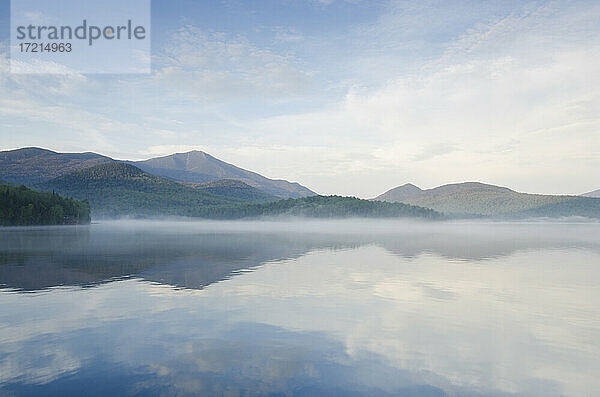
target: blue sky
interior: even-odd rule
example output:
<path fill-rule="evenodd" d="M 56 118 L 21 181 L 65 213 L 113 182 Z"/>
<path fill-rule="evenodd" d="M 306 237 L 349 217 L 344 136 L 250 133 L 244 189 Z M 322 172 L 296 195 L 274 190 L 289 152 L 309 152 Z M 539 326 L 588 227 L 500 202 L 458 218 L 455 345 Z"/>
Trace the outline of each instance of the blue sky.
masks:
<path fill-rule="evenodd" d="M 425 187 L 470 180 L 499 184 L 522 191 L 546 193 L 580 193 L 600 188 L 600 20 L 600 3 L 593 1 L 362 1 L 358 0 L 198 1 L 152 1 L 152 75 L 13 75 L 8 72 L 9 1 L 0 0 L 0 149 L 37 146 L 63 151 L 93 151 L 119 158 L 140 159 L 194 149 L 204 150 L 219 158 L 270 177 L 297 181 L 320 193 L 372 197 L 392 187 L 409 182 Z"/>

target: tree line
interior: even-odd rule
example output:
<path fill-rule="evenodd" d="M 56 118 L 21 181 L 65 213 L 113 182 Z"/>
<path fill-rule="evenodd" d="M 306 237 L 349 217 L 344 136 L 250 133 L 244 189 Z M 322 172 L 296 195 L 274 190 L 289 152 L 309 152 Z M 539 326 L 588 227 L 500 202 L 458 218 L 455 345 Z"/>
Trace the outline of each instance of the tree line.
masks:
<path fill-rule="evenodd" d="M 304 198 L 286 199 L 268 203 L 254 204 L 247 204 L 228 206 L 210 206 L 195 208 L 184 215 L 216 219 L 234 219 L 250 217 L 271 216 L 290 216 L 324 218 L 364 217 L 371 218 L 395 218 L 399 217 L 410 218 L 441 219 L 443 215 L 431 209 L 399 203 L 393 203 L 365 200 L 352 197 L 334 196 L 312 196 Z"/>
<path fill-rule="evenodd" d="M 54 193 L 34 191 L 23 186 L 0 185 L 0 225 L 6 226 L 25 225 L 49 225 L 72 224 L 86 224 L 90 222 L 90 208 L 88 203 L 68 198 L 64 198 Z"/>

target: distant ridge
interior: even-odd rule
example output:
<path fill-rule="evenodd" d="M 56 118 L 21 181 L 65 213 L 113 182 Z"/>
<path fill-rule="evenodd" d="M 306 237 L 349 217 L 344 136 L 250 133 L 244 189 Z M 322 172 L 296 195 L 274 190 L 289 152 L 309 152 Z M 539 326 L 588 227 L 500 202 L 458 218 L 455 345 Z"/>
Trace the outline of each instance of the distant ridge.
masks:
<path fill-rule="evenodd" d="M 374 199 L 379 201 L 400 202 L 424 207 L 450 214 L 459 214 L 494 216 L 513 216 L 575 216 L 600 217 L 600 200 L 575 196 L 557 195 L 547 195 L 520 193 L 508 188 L 476 182 L 465 182 L 445 185 L 431 189 L 423 190 L 411 184 L 406 184 L 387 191 Z"/>
<path fill-rule="evenodd" d="M 202 151 L 190 151 L 192 152 L 179 153 L 131 163 L 142 169 L 155 175 L 184 182 L 203 183 L 223 179 L 233 179 L 242 181 L 248 185 L 280 198 L 296 198 L 316 195 L 316 193 L 298 183 L 279 180 L 270 179 L 251 171 L 246 170 L 220 160 Z"/>

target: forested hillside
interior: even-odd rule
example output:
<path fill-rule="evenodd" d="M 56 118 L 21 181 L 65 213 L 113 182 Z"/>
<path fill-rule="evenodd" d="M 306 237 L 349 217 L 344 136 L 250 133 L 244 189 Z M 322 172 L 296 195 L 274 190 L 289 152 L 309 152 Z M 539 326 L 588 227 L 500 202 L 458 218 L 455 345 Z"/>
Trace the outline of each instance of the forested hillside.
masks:
<path fill-rule="evenodd" d="M 246 201 L 211 194 L 176 182 L 149 174 L 130 164 L 113 162 L 102 164 L 53 179 L 39 186 L 46 191 L 54 191 L 67 196 L 89 201 L 93 216 L 150 216 L 173 215 L 187 215 L 202 207 L 209 206 L 236 205 Z"/>
<path fill-rule="evenodd" d="M 64 198 L 54 193 L 39 192 L 29 189 L 24 186 L 18 186 L 0 185 L 0 225 L 6 226 L 25 225 L 44 225 L 67 224 L 85 224 L 90 222 L 90 209 L 88 203 L 82 202 L 76 200 Z"/>
<path fill-rule="evenodd" d="M 183 183 L 189 186 L 199 189 L 212 194 L 235 198 L 254 203 L 260 203 L 276 201 L 280 200 L 281 198 L 267 193 L 238 180 L 224 179 L 203 183 Z"/>
<path fill-rule="evenodd" d="M 313 196 L 297 199 L 286 199 L 274 202 L 259 204 L 251 204 L 231 206 L 197 208 L 194 212 L 189 214 L 193 216 L 218 219 L 234 219 L 250 217 L 275 216 L 310 217 L 323 218 L 343 218 L 354 217 L 377 218 L 408 218 L 443 219 L 443 215 L 433 210 L 401 203 L 392 203 L 364 200 L 352 197 L 332 196 Z"/>
<path fill-rule="evenodd" d="M 123 216 L 163 216 L 168 215 L 198 217 L 212 219 L 234 219 L 265 216 L 293 216 L 331 218 L 336 217 L 407 217 L 437 219 L 443 217 L 437 211 L 405 204 L 370 201 L 351 197 L 329 196 L 316 196 L 294 199 L 287 199 L 263 203 L 253 203 L 247 199 L 228 197 L 214 194 L 149 174 L 132 165 L 123 163 L 106 163 L 54 179 L 43 185 L 45 189 L 52 190 L 71 197 L 88 200 L 94 216 L 118 217 Z M 230 189 L 235 186 L 245 189 L 240 183 L 226 182 L 210 185 L 214 188 L 223 188 Z"/>

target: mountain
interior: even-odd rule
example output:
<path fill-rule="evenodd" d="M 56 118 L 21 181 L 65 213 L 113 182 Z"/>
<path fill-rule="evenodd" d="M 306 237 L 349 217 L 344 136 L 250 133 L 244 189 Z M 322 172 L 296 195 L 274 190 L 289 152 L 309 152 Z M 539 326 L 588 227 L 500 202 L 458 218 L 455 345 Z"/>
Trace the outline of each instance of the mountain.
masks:
<path fill-rule="evenodd" d="M 587 197 L 600 198 L 600 189 L 593 191 L 582 195 L 582 196 Z"/>
<path fill-rule="evenodd" d="M 495 216 L 502 215 L 523 217 L 528 216 L 583 216 L 600 217 L 600 200 L 590 199 L 574 196 L 547 195 L 520 193 L 507 188 L 475 182 L 468 182 L 464 183 L 450 184 L 431 189 L 423 190 L 411 184 L 407 184 L 390 190 L 374 199 L 379 201 L 400 202 L 434 209 L 449 214 L 490 215 Z"/>
<path fill-rule="evenodd" d="M 121 215 L 140 216 L 178 215 L 183 216 L 195 214 L 198 208 L 233 205 L 244 203 L 245 201 L 216 195 L 149 174 L 130 164 L 115 162 L 102 164 L 55 178 L 39 185 L 39 188 L 82 200 L 89 200 L 93 216 L 117 216 Z"/>
<path fill-rule="evenodd" d="M 18 186 L 0 185 L 0 225 L 6 226 L 25 225 L 51 225 L 74 224 L 85 224 L 90 222 L 90 209 L 87 203 L 61 197 L 54 193 L 39 192 L 29 189 L 24 186 Z"/>
<path fill-rule="evenodd" d="M 263 191 L 266 195 L 275 196 L 279 198 L 291 198 L 311 196 L 317 194 L 297 183 L 291 183 L 287 181 L 269 179 L 256 173 L 242 169 L 217 159 L 203 152 L 194 151 L 187 153 L 180 153 L 139 162 L 122 161 L 133 165 L 153 175 L 181 182 L 188 182 L 197 184 L 226 179 L 233 179 L 241 181 L 253 188 Z M 0 180 L 12 183 L 33 187 L 57 177 L 100 164 L 116 161 L 112 158 L 91 152 L 81 153 L 61 153 L 39 148 L 32 147 L 0 152 Z"/>
<path fill-rule="evenodd" d="M 217 159 L 206 153 L 199 151 L 186 152 L 131 163 L 141 169 L 154 175 L 184 182 L 203 183 L 223 179 L 232 179 L 239 180 L 253 187 L 280 198 L 296 198 L 317 195 L 313 191 L 297 183 L 293 183 L 283 180 L 275 180 L 267 178 L 254 172 L 248 171 Z"/>
<path fill-rule="evenodd" d="M 249 202 L 258 203 L 270 202 L 280 200 L 280 198 L 276 196 L 268 194 L 241 181 L 230 179 L 222 179 L 214 181 L 202 183 L 194 183 L 184 182 L 184 184 L 197 189 L 201 189 L 206 192 L 217 195 L 241 199 Z"/>
<path fill-rule="evenodd" d="M 32 186 L 46 181 L 61 175 L 103 163 L 115 161 L 111 158 L 94 153 L 89 152 L 83 153 L 61 153 L 39 148 L 32 147 L 0 152 L 0 179 L 17 184 L 22 184 L 28 186 Z"/>
<path fill-rule="evenodd" d="M 294 216 L 327 218 L 338 217 L 403 217 L 437 219 L 443 216 L 433 210 L 400 203 L 392 203 L 376 202 L 349 197 L 329 196 L 314 196 L 295 199 L 286 199 L 265 203 L 250 203 L 246 200 L 216 195 L 206 191 L 152 175 L 130 164 L 115 162 L 99 165 L 55 178 L 40 185 L 41 188 L 79 199 L 88 200 L 94 216 L 160 216 L 167 215 L 188 216 L 215 219 L 237 219 L 249 217 L 274 216 Z M 230 190 L 232 186 L 230 182 L 212 183 L 215 188 L 224 187 Z"/>

